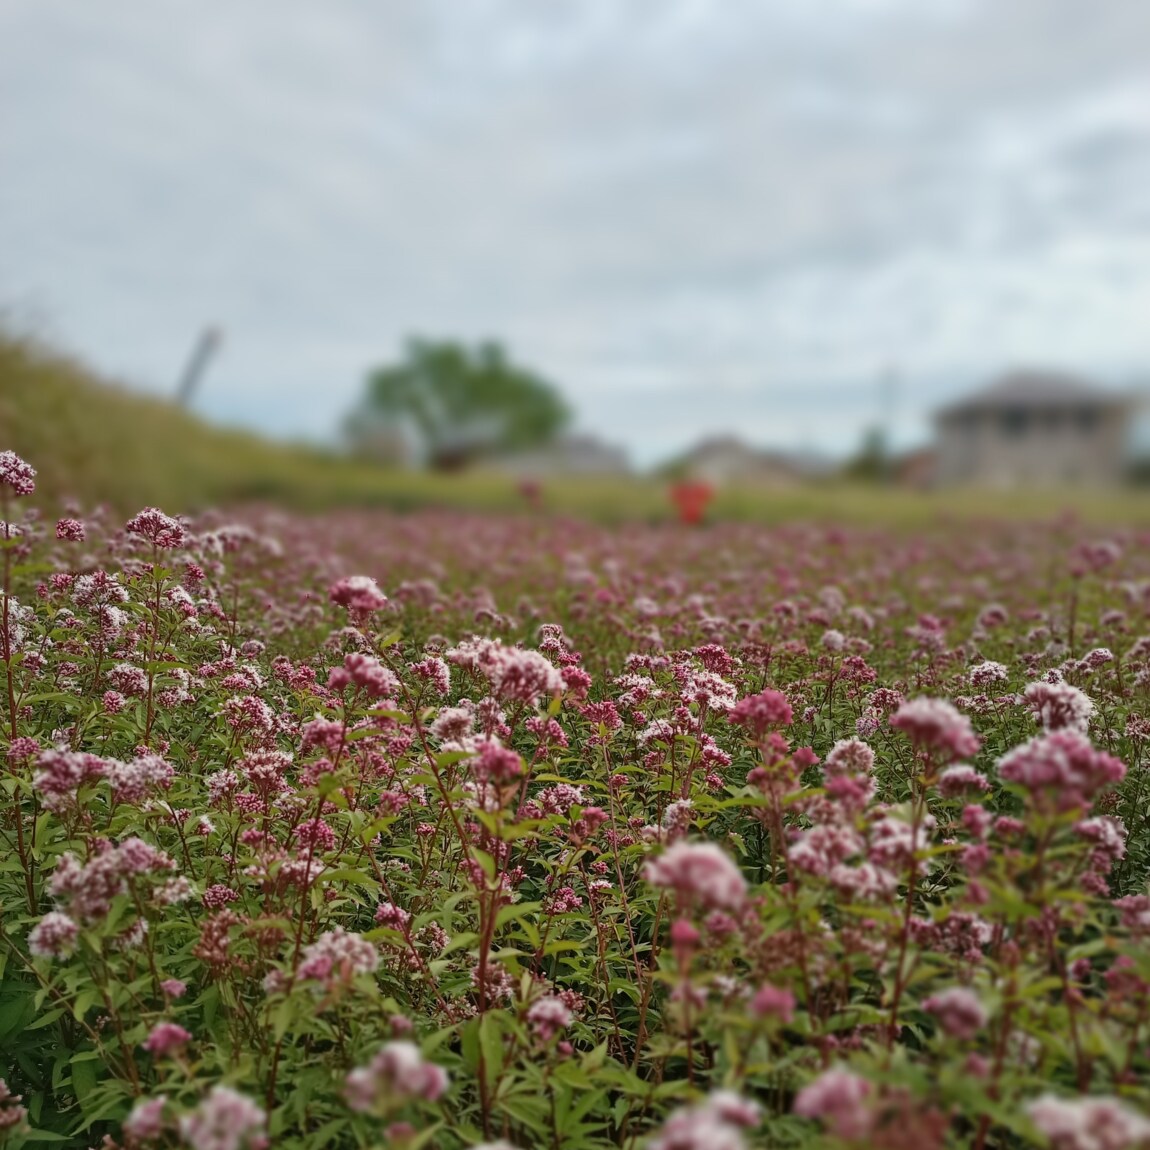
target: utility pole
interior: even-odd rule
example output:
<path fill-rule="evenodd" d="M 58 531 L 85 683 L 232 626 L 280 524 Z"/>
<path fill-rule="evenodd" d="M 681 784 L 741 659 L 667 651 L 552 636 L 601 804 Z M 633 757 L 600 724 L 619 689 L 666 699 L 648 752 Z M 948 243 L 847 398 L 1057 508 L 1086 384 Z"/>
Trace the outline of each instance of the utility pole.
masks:
<path fill-rule="evenodd" d="M 210 362 L 222 343 L 222 332 L 217 327 L 209 326 L 202 331 L 197 339 L 177 385 L 176 398 L 177 405 L 185 408 L 189 407 L 194 393 Z"/>
<path fill-rule="evenodd" d="M 889 484 L 894 480 L 893 433 L 901 380 L 899 368 L 892 363 L 882 372 L 879 382 L 879 428 L 882 456 L 880 461 L 882 481 Z"/>

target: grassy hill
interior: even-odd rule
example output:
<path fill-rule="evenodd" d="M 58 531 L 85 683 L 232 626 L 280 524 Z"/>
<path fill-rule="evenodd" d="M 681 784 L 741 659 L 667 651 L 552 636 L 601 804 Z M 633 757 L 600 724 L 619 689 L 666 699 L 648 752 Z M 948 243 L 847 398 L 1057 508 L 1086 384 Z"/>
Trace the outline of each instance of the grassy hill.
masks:
<path fill-rule="evenodd" d="M 148 502 L 182 511 L 207 504 L 266 499 L 298 505 L 321 505 L 367 497 L 378 488 L 379 470 L 309 449 L 271 443 L 251 434 L 220 429 L 163 400 L 135 394 L 97 377 L 82 365 L 31 340 L 0 331 L 0 446 L 15 449 L 38 469 L 38 490 L 50 501 L 73 495 L 88 503 L 104 500 L 124 510 Z"/>
<path fill-rule="evenodd" d="M 0 449 L 13 448 L 38 469 L 38 494 L 50 505 L 72 495 L 86 505 L 104 501 L 126 513 L 150 503 L 174 512 L 258 500 L 311 511 L 340 506 L 379 506 L 402 510 L 431 505 L 488 509 L 523 508 L 514 480 L 495 472 L 449 476 L 390 470 L 312 448 L 276 443 L 251 434 L 218 428 L 163 400 L 139 395 L 95 375 L 82 364 L 28 339 L 0 331 Z M 1010 496 L 969 491 L 926 493 L 832 483 L 782 490 L 751 488 L 723 490 L 714 503 L 713 516 L 762 521 L 799 519 L 915 526 L 948 515 L 959 519 L 1048 516 L 1068 507 L 1095 521 L 1150 523 L 1150 497 L 1144 492 L 1035 492 Z M 612 521 L 662 518 L 672 514 L 664 482 L 651 479 L 583 478 L 545 481 L 543 503 L 550 510 Z"/>
<path fill-rule="evenodd" d="M 499 474 L 437 475 L 389 469 L 314 448 L 274 442 L 249 433 L 219 428 L 163 399 L 142 395 L 96 375 L 88 367 L 38 342 L 0 329 L 0 449 L 12 448 L 36 467 L 38 496 L 52 506 L 71 496 L 88 505 L 104 501 L 126 513 L 152 503 L 173 512 L 244 502 L 270 502 L 308 511 L 341 506 L 378 506 L 403 510 L 432 505 L 499 509 L 520 508 L 523 504 L 514 480 Z M 662 515 L 666 509 L 662 485 L 588 480 L 551 493 L 567 511 L 609 518 Z"/>

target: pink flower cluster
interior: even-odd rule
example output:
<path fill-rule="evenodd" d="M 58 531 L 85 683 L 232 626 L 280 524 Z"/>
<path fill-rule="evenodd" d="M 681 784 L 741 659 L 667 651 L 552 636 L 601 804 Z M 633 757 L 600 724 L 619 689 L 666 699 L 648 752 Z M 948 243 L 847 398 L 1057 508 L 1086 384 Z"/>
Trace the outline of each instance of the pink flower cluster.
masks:
<path fill-rule="evenodd" d="M 79 926 L 69 915 L 58 911 L 53 911 L 44 915 L 29 933 L 28 943 L 31 953 L 39 957 L 59 958 L 71 952 L 75 947 L 79 934 Z"/>
<path fill-rule="evenodd" d="M 1087 805 L 1099 791 L 1122 780 L 1126 773 L 1126 766 L 1117 758 L 1094 748 L 1087 736 L 1071 726 L 1032 739 L 1008 752 L 997 764 L 1000 779 L 1023 786 L 1036 804 L 1064 811 Z"/>
<path fill-rule="evenodd" d="M 747 884 L 742 872 L 721 847 L 711 842 L 677 842 L 644 866 L 643 876 L 652 886 L 673 890 L 684 903 L 695 903 L 709 910 L 740 910 L 746 901 Z"/>
<path fill-rule="evenodd" d="M 127 891 L 129 880 L 174 869 L 175 863 L 169 856 L 138 837 L 131 837 L 117 846 L 106 842 L 95 856 L 82 864 L 72 852 L 65 852 L 60 858 L 49 882 L 49 890 L 54 897 L 66 904 L 72 916 L 82 922 L 91 922 L 102 918 L 109 912 L 114 897 Z"/>
<path fill-rule="evenodd" d="M 249 1098 L 225 1085 L 214 1085 L 197 1108 L 179 1120 L 179 1133 L 192 1150 L 263 1150 L 268 1144 L 266 1133 L 267 1116 L 264 1110 Z"/>
<path fill-rule="evenodd" d="M 351 684 L 360 689 L 369 697 L 376 698 L 395 695 L 399 690 L 399 681 L 393 672 L 374 657 L 360 652 L 352 652 L 345 656 L 343 667 L 336 667 L 330 672 L 327 685 L 330 690 L 341 691 Z"/>
<path fill-rule="evenodd" d="M 188 531 L 179 520 L 167 515 L 156 507 L 146 507 L 126 523 L 126 532 L 145 539 L 160 549 L 174 549 L 182 547 L 188 541 Z"/>
<path fill-rule="evenodd" d="M 32 494 L 35 489 L 35 469 L 11 450 L 0 451 L 0 486 L 10 487 L 16 495 L 23 496 Z"/>
<path fill-rule="evenodd" d="M 935 1017 L 943 1030 L 948 1036 L 961 1040 L 970 1040 L 977 1036 L 986 1025 L 988 1017 L 986 1010 L 977 996 L 969 988 L 957 986 L 948 988 L 929 997 L 923 1001 L 923 1009 Z"/>
<path fill-rule="evenodd" d="M 22 1096 L 12 1092 L 4 1079 L 0 1078 L 0 1139 L 18 1130 L 25 1124 L 28 1113 L 27 1109 L 21 1104 Z"/>
<path fill-rule="evenodd" d="M 729 721 L 746 728 L 755 738 L 761 739 L 771 731 L 790 725 L 793 720 L 793 710 L 785 695 L 776 690 L 766 689 L 754 695 L 748 696 L 738 701 L 728 712 Z"/>
<path fill-rule="evenodd" d="M 974 731 L 968 718 L 947 701 L 933 698 L 918 698 L 903 703 L 889 720 L 890 726 L 904 732 L 918 748 L 938 754 L 948 761 L 969 757 L 977 753 L 981 746 L 981 739 Z"/>
<path fill-rule="evenodd" d="M 1095 710 L 1094 702 L 1081 690 L 1065 682 L 1051 683 L 1043 680 L 1027 685 L 1022 698 L 1048 733 L 1065 729 L 1072 729 L 1085 734 Z"/>
<path fill-rule="evenodd" d="M 192 1038 L 191 1033 L 181 1026 L 172 1022 L 159 1022 L 150 1032 L 143 1045 L 146 1050 L 157 1058 L 165 1057 L 183 1048 Z"/>
<path fill-rule="evenodd" d="M 528 1009 L 526 1018 L 536 1036 L 541 1042 L 548 1042 L 568 1027 L 572 1021 L 572 1014 L 565 1002 L 557 996 L 546 996 L 535 1001 Z"/>
<path fill-rule="evenodd" d="M 701 1103 L 675 1111 L 647 1144 L 648 1150 L 746 1150 L 747 1144 L 743 1131 L 759 1126 L 762 1112 L 757 1104 L 731 1091 L 721 1090 L 708 1095 Z"/>
<path fill-rule="evenodd" d="M 1046 1139 L 1053 1150 L 1134 1150 L 1150 1141 L 1150 1118 L 1136 1112 L 1115 1098 L 1097 1097 L 1063 1099 L 1048 1093 L 1031 1102 L 1026 1109 L 1033 1124 Z"/>
<path fill-rule="evenodd" d="M 107 762 L 98 756 L 88 753 L 70 751 L 65 748 L 52 748 L 40 752 L 37 761 L 37 770 L 33 777 L 33 783 L 46 809 L 60 813 L 76 806 L 80 789 L 87 783 L 102 779 L 107 773 Z"/>
<path fill-rule="evenodd" d="M 443 1096 L 449 1085 L 449 1077 L 442 1068 L 426 1060 L 416 1045 L 407 1041 L 393 1041 L 385 1044 L 366 1066 L 353 1069 L 346 1078 L 345 1095 L 349 1108 L 361 1112 L 384 1112 L 409 1100 L 418 1099 L 434 1102 Z"/>
<path fill-rule="evenodd" d="M 340 985 L 347 985 L 357 976 L 374 972 L 378 967 L 380 956 L 376 946 L 361 936 L 338 926 L 332 930 L 324 932 L 317 940 L 304 948 L 296 974 L 298 980 L 321 982 L 327 990 Z"/>
<path fill-rule="evenodd" d="M 332 602 L 339 606 L 346 607 L 353 617 L 364 619 L 387 605 L 388 599 L 380 590 L 375 580 L 367 576 L 353 575 L 341 578 L 329 588 L 329 596 Z"/>
<path fill-rule="evenodd" d="M 820 1119 L 832 1134 L 847 1141 L 865 1139 L 873 1127 L 875 1119 L 872 1097 L 873 1090 L 870 1082 L 845 1068 L 833 1068 L 824 1072 L 800 1091 L 794 1100 L 793 1111 L 799 1116 Z"/>

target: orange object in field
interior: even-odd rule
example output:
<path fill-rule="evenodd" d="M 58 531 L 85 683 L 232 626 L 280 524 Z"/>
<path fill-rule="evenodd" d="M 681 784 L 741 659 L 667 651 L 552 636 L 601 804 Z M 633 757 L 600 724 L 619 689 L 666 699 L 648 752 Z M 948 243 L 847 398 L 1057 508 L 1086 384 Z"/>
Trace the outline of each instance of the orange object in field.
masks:
<path fill-rule="evenodd" d="M 708 506 L 715 494 L 714 488 L 706 482 L 689 480 L 676 483 L 670 488 L 670 497 L 677 509 L 680 522 L 693 525 L 701 522 Z"/>

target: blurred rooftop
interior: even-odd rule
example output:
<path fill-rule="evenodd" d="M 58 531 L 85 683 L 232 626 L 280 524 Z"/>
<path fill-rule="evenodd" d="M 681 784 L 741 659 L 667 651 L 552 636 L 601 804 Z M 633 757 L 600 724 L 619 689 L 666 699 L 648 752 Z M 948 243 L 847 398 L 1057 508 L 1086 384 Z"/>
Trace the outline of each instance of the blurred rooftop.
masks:
<path fill-rule="evenodd" d="M 979 411 L 995 411 L 1018 408 L 1037 409 L 1126 406 L 1129 401 L 1125 396 L 1104 390 L 1082 377 L 1053 370 L 1025 369 L 1009 372 L 977 391 L 940 409 L 937 415 L 944 417 L 953 413 Z"/>

